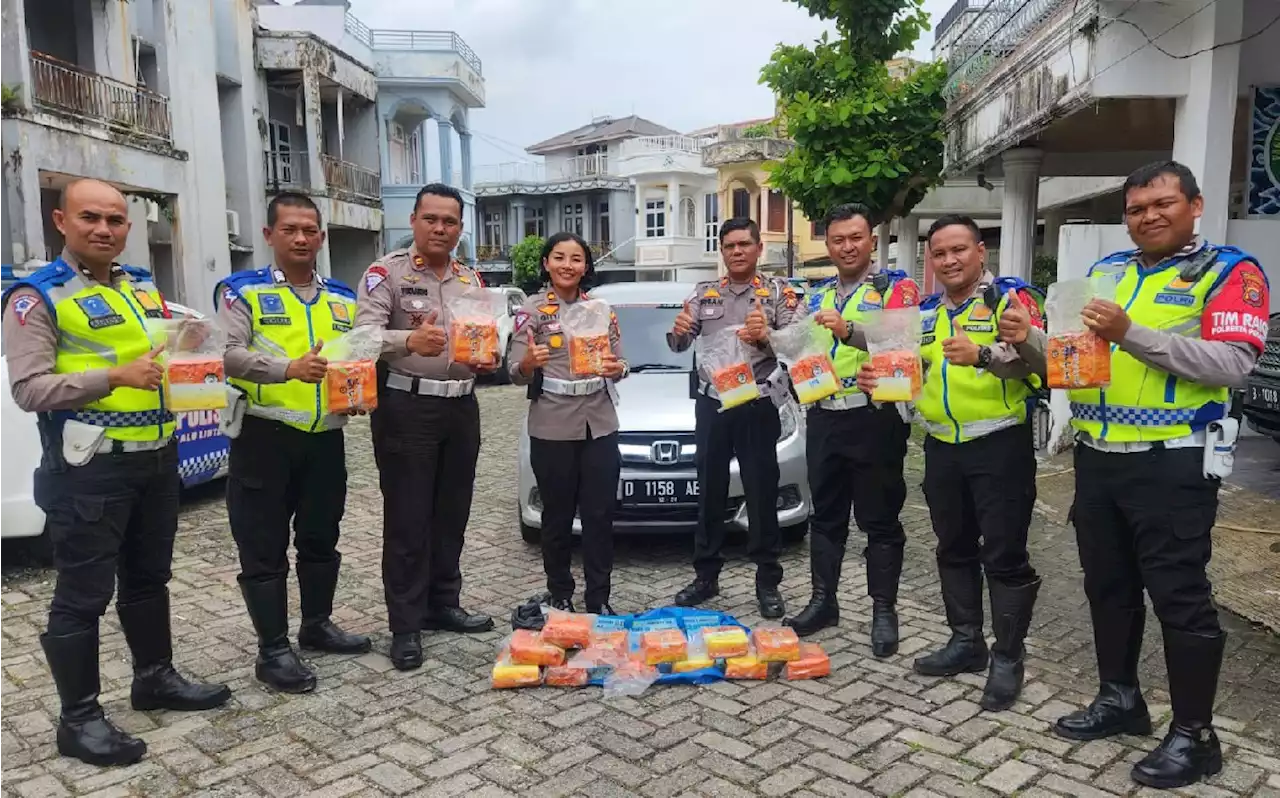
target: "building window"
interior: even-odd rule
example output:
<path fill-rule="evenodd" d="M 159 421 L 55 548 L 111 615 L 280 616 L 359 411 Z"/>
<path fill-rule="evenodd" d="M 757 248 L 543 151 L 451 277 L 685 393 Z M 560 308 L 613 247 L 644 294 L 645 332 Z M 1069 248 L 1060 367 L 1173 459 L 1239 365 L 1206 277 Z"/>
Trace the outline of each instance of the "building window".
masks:
<path fill-rule="evenodd" d="M 768 193 L 767 218 L 767 232 L 786 232 L 786 219 L 787 199 L 780 191 L 771 189 Z"/>
<path fill-rule="evenodd" d="M 811 238 L 817 240 L 825 239 L 827 225 L 824 220 L 821 222 L 811 222 Z"/>
<path fill-rule="evenodd" d="M 646 200 L 645 207 L 645 237 L 664 237 L 666 233 L 665 203 L 662 199 Z"/>
<path fill-rule="evenodd" d="M 289 126 L 281 122 L 271 121 L 269 125 L 269 151 L 267 182 L 273 187 L 282 184 L 288 185 L 293 183 L 294 164 L 291 143 L 291 130 Z"/>
<path fill-rule="evenodd" d="M 484 214 L 484 241 L 487 246 L 498 247 L 503 246 L 503 214 L 499 211 L 489 211 Z"/>
<path fill-rule="evenodd" d="M 747 218 L 751 217 L 751 196 L 749 191 L 744 188 L 735 188 L 732 193 L 732 216 L 735 218 Z"/>
<path fill-rule="evenodd" d="M 609 215 L 610 208 L 608 201 L 601 201 L 598 206 L 597 223 L 598 228 L 596 242 L 607 246 L 611 240 L 610 220 Z"/>
<path fill-rule="evenodd" d="M 719 248 L 718 234 L 719 230 L 719 193 L 709 193 L 704 196 L 704 226 L 705 252 L 717 252 Z"/>
<path fill-rule="evenodd" d="M 584 228 L 584 208 L 582 203 L 573 203 L 564 205 L 564 218 L 563 231 L 570 232 L 582 236 Z"/>
<path fill-rule="evenodd" d="M 422 169 L 422 154 L 420 129 L 416 129 L 410 133 L 400 124 L 394 121 L 388 123 L 389 139 L 389 164 L 390 168 L 389 183 L 393 185 L 418 185 L 423 182 Z"/>
<path fill-rule="evenodd" d="M 545 237 L 545 220 L 544 209 L 540 207 L 527 207 L 525 211 L 525 224 L 524 235 L 527 236 Z"/>
<path fill-rule="evenodd" d="M 680 235 L 691 237 L 695 236 L 696 216 L 696 208 L 694 200 L 690 197 L 685 197 L 680 200 L 681 214 L 680 212 L 681 224 Z"/>

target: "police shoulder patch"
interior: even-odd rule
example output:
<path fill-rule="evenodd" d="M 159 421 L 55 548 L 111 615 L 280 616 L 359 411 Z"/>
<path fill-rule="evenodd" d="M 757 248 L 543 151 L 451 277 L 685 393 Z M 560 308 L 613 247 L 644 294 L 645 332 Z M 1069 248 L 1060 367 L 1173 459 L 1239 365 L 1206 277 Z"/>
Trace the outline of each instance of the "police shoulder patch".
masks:
<path fill-rule="evenodd" d="M 367 292 L 372 292 L 374 289 L 388 278 L 388 272 L 384 266 L 375 264 L 367 269 L 364 279 L 365 287 Z"/>
<path fill-rule="evenodd" d="M 31 311 L 41 303 L 40 297 L 30 294 L 24 294 L 15 298 L 11 304 L 14 314 L 20 325 L 25 326 L 27 318 Z"/>

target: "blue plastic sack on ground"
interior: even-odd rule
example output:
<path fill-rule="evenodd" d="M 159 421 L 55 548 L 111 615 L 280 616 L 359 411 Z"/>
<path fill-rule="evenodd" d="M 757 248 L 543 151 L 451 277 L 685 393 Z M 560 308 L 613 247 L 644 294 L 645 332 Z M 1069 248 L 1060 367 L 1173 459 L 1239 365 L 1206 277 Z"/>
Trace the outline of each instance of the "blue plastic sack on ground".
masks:
<path fill-rule="evenodd" d="M 624 628 L 633 632 L 631 642 L 632 650 L 638 649 L 639 637 L 635 632 L 677 627 L 688 637 L 691 633 L 696 634 L 698 630 L 709 627 L 734 626 L 750 631 L 748 627 L 729 614 L 696 608 L 663 607 L 632 615 L 608 616 L 609 627 L 615 629 Z M 680 673 L 660 672 L 669 668 L 661 669 L 655 683 L 661 685 L 678 684 L 705 684 L 724 680 L 723 668 L 718 666 Z M 594 674 L 588 684 L 603 687 L 606 678 L 602 675 Z"/>

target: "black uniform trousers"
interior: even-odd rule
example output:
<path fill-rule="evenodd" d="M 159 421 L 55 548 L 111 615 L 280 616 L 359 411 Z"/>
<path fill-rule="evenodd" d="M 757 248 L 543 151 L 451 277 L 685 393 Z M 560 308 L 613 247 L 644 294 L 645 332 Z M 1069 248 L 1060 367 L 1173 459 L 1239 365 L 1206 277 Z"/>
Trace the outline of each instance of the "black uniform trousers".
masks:
<path fill-rule="evenodd" d="M 336 548 L 345 507 L 347 479 L 344 433 L 341 429 L 309 433 L 276 421 L 245 415 L 240 436 L 231 440 L 227 501 L 229 521 L 241 562 L 240 582 L 265 582 L 288 577 L 288 551 L 291 523 L 298 564 L 326 564 L 341 560 Z"/>
<path fill-rule="evenodd" d="M 779 471 L 776 448 L 781 429 L 778 408 L 765 397 L 720 413 L 720 400 L 698 394 L 695 407 L 696 462 L 699 486 L 699 520 L 694 542 L 694 565 L 697 578 L 710 581 L 717 579 L 725 561 L 722 555 L 728 500 L 730 459 L 737 457 L 748 514 L 748 556 L 757 566 L 757 587 L 774 588 L 781 582 L 782 568 L 778 561 L 782 545 L 777 513 Z"/>
<path fill-rule="evenodd" d="M 937 540 L 936 557 L 940 569 L 975 571 L 981 567 L 987 578 L 1014 588 L 1026 585 L 1036 579 L 1027 551 L 1028 533 L 1036 496 L 1036 465 L 1031 427 L 1024 423 L 958 444 L 943 442 L 931 436 L 926 438 L 923 487 Z"/>
<path fill-rule="evenodd" d="M 1086 591 L 1094 616 L 1144 609 L 1143 588 L 1149 593 L 1157 617 L 1166 628 L 1197 635 L 1215 636 L 1222 632 L 1205 569 L 1211 555 L 1211 530 L 1216 518 L 1220 481 L 1203 476 L 1202 448 L 1159 449 L 1132 453 L 1101 452 L 1081 443 L 1075 446 L 1076 493 L 1072 512 Z"/>
<path fill-rule="evenodd" d="M 868 407 L 837 411 L 813 407 L 807 412 L 806 457 L 813 511 L 810 520 L 810 545 L 811 567 L 814 585 L 834 591 L 839 581 L 848 536 L 851 510 L 859 529 L 868 537 L 864 558 L 900 561 L 906 538 L 899 516 L 907 496 L 903 468 L 910 431 L 894 406 Z M 896 577 L 891 585 L 881 585 L 868 570 L 868 595 L 890 601 L 896 600 Z"/>
<path fill-rule="evenodd" d="M 576 589 L 571 570 L 572 525 L 576 511 L 582 525 L 582 554 L 585 583 L 584 602 L 589 609 L 599 609 L 610 597 L 613 554 L 612 524 L 616 507 L 620 462 L 617 432 L 591 439 L 589 430 L 586 440 L 566 440 L 530 439 L 530 463 L 536 479 L 542 504 L 542 554 L 548 589 L 555 599 L 570 599 Z"/>
<path fill-rule="evenodd" d="M 52 467 L 46 462 L 35 472 L 33 496 L 46 515 L 57 578 L 50 609 L 48 631 L 51 636 L 64 636 L 97 629 L 99 618 L 104 614 L 118 583 L 117 606 L 121 606 L 153 599 L 166 594 L 177 526 L 180 484 L 176 441 L 157 451 L 126 453 L 97 453 L 85 465 Z"/>
<path fill-rule="evenodd" d="M 379 408 L 372 416 L 373 441 L 384 504 L 383 549 L 382 571 L 391 633 L 398 634 L 421 631 L 432 608 L 458 608 L 462 581 L 460 559 L 472 502 L 480 438 L 479 407 L 474 395 L 452 398 L 424 396 L 384 387 L 379 392 Z"/>

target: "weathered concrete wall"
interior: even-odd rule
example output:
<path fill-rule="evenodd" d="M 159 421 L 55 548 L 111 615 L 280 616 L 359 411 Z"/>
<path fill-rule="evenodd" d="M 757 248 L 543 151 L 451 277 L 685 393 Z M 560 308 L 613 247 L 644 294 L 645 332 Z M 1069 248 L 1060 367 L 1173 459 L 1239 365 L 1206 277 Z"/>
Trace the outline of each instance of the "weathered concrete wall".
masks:
<path fill-rule="evenodd" d="M 257 43 L 258 62 L 261 67 L 268 70 L 293 70 L 314 71 L 328 79 L 369 100 L 376 99 L 378 86 L 374 72 L 311 34 L 274 31 L 258 37 Z"/>
<path fill-rule="evenodd" d="M 456 82 L 456 90 L 468 107 L 483 107 L 485 103 L 485 83 L 483 77 L 477 73 L 455 52 L 445 51 L 438 52 L 378 49 L 373 52 L 374 67 L 377 75 L 383 79 L 409 79 L 421 81 Z"/>

